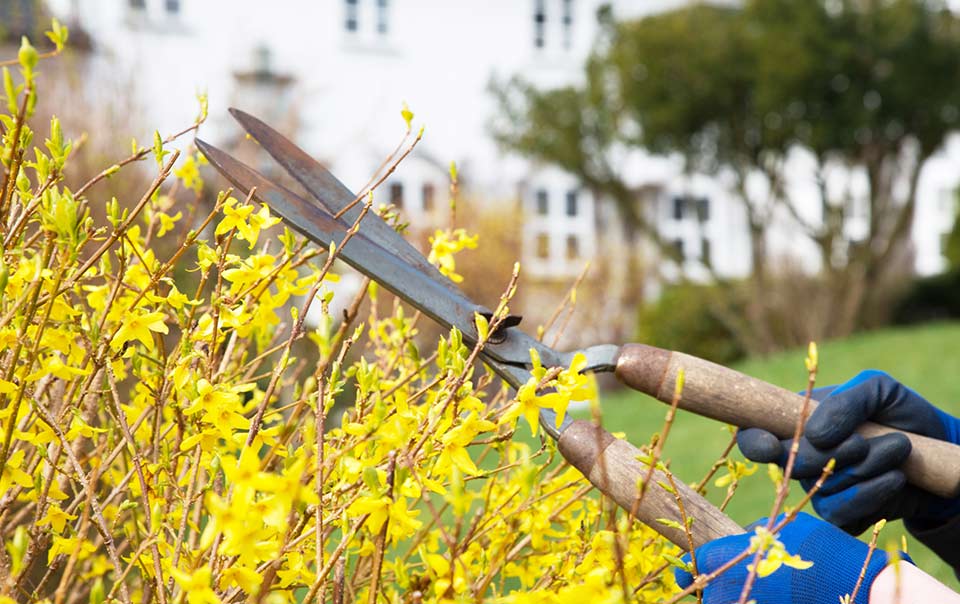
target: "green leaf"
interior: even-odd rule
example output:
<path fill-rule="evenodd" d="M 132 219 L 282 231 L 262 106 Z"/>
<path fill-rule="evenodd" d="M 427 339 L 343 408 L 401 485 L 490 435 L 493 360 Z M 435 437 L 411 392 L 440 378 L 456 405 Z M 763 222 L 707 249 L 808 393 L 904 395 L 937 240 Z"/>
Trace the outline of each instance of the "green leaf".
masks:
<path fill-rule="evenodd" d="M 672 528 L 677 530 L 684 531 L 684 528 L 682 524 L 673 520 L 668 519 L 664 518 L 659 518 L 655 520 L 660 524 L 669 528 Z"/>
<path fill-rule="evenodd" d="M 4 91 L 7 102 L 7 106 L 8 110 L 11 115 L 16 115 L 18 109 L 17 104 L 17 89 L 14 85 L 10 70 L 6 66 L 3 69 L 3 79 Z"/>
<path fill-rule="evenodd" d="M 676 491 L 675 490 L 670 484 L 663 481 L 658 481 L 658 484 L 666 491 L 671 494 L 676 495 Z"/>
<path fill-rule="evenodd" d="M 661 553 L 661 556 L 672 566 L 683 570 L 689 573 L 693 574 L 693 569 L 691 564 L 685 562 L 681 558 L 671 554 L 667 553 Z"/>

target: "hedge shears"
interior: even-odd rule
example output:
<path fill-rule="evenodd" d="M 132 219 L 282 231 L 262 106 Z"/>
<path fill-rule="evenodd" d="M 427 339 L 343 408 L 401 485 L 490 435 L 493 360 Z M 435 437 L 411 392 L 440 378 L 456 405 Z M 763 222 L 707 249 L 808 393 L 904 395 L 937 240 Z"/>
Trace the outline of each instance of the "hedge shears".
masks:
<path fill-rule="evenodd" d="M 613 372 L 623 384 L 669 404 L 673 400 L 679 371 L 684 375 L 679 407 L 729 424 L 766 429 L 783 438 L 792 437 L 805 399 L 800 395 L 693 356 L 641 344 L 591 346 L 579 351 L 561 353 L 518 329 L 519 317 L 504 317 L 480 351 L 483 361 L 515 390 L 527 382 L 532 367 L 531 350 L 536 351 L 544 367 L 568 367 L 577 352 L 587 357 L 584 371 Z M 743 532 L 743 528 L 692 489 L 677 480 L 675 491 L 662 471 L 649 469 L 640 450 L 589 421 L 566 417 L 559 423 L 552 409 L 540 409 L 540 425 L 557 443 L 559 452 L 597 488 L 674 543 L 685 549 L 724 536 Z M 245 130 L 309 195 L 309 200 L 266 177 L 216 147 L 197 139 L 197 146 L 215 168 L 240 191 L 267 205 L 291 227 L 324 248 L 340 244 L 363 210 L 355 195 L 315 159 L 259 119 L 236 109 L 229 110 Z M 341 259 L 447 329 L 456 327 L 469 345 L 478 342 L 475 314 L 491 317 L 491 311 L 471 300 L 382 218 L 369 211 L 359 224 L 359 229 L 339 251 Z M 960 491 L 960 446 L 908 433 L 914 448 L 904 470 L 911 482 L 939 495 L 951 496 Z M 875 436 L 893 429 L 868 423 L 859 431 L 866 436 Z M 696 519 L 685 532 L 676 499 L 681 497 L 687 516 Z M 637 482 L 648 478 L 642 497 Z"/>

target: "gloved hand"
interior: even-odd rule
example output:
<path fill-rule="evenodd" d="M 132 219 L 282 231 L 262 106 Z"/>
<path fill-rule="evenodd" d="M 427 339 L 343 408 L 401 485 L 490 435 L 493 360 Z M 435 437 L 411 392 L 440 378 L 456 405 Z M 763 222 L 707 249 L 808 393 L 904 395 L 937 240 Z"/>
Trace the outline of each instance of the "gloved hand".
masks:
<path fill-rule="evenodd" d="M 800 512 L 795 520 L 783 528 L 778 537 L 788 554 L 796 555 L 813 565 L 803 570 L 784 565 L 765 577 L 757 577 L 748 599 L 760 604 L 820 604 L 838 602 L 841 596 L 852 594 L 868 553 L 868 545 L 821 520 Z M 711 573 L 750 546 L 753 532 L 717 539 L 696 549 L 697 571 L 701 574 Z M 748 566 L 754 560 L 751 553 L 746 559 L 719 576 L 704 589 L 704 604 L 727 604 L 738 601 L 749 571 Z M 888 555 L 882 550 L 875 550 L 869 561 L 862 584 L 852 604 L 867 604 L 872 582 L 889 561 Z M 688 572 L 678 568 L 674 570 L 676 580 L 682 589 L 690 586 L 695 578 Z M 765 526 L 767 519 L 760 519 L 755 525 Z M 682 559 L 689 564 L 691 558 L 687 553 Z"/>
<path fill-rule="evenodd" d="M 845 384 L 814 390 L 814 397 L 821 402 L 808 419 L 793 473 L 807 491 L 811 488 L 829 459 L 836 458 L 835 471 L 813 498 L 813 506 L 823 518 L 853 534 L 859 534 L 878 520 L 904 518 L 908 529 L 954 566 L 960 566 L 960 498 L 944 499 L 909 485 L 899 468 L 910 453 L 910 442 L 905 436 L 895 433 L 867 439 L 853 432 L 865 420 L 960 444 L 960 421 L 938 409 L 884 372 L 870 370 L 862 372 Z M 751 460 L 785 465 L 792 440 L 782 440 L 763 430 L 749 429 L 738 432 L 738 445 L 745 456 Z M 949 525 L 956 525 L 949 537 L 943 534 L 930 534 Z"/>

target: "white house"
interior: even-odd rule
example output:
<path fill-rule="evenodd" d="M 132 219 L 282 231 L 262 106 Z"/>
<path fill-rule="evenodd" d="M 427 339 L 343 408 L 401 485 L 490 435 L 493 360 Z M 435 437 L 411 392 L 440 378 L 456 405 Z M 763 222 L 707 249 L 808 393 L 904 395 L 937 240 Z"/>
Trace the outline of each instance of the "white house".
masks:
<path fill-rule="evenodd" d="M 486 126 L 497 108 L 488 88 L 491 79 L 518 75 L 544 88 L 576 82 L 598 30 L 597 9 L 608 3 L 618 18 L 640 16 L 684 4 L 684 0 L 295 0 L 271 3 L 252 0 L 47 0 L 52 11 L 67 23 L 79 23 L 95 41 L 95 68 L 132 75 L 131 101 L 143 107 L 151 125 L 166 133 L 190 123 L 196 111 L 195 93 L 208 92 L 211 117 L 201 136 L 224 145 L 240 135 L 225 108 L 236 105 L 295 135 L 300 145 L 327 164 L 348 185 L 359 189 L 402 136 L 401 103 L 407 102 L 427 131 L 417 151 L 380 192 L 381 199 L 397 202 L 415 221 L 445 202 L 448 162 L 456 160 L 471 195 L 494 202 L 520 199 L 526 215 L 523 259 L 527 275 L 570 278 L 609 241 L 617 241 L 612 215 L 568 174 L 499 151 Z M 683 251 L 687 272 L 703 275 L 699 261 L 708 256 L 721 275 L 736 276 L 749 271 L 744 217 L 720 179 L 686 174 L 676 159 L 634 156 L 629 173 L 656 196 L 660 231 Z M 945 152 L 930 162 L 920 181 L 920 202 L 914 227 L 917 271 L 924 274 L 943 270 L 941 241 L 954 216 L 953 192 L 960 180 L 960 147 L 954 140 Z M 809 243 L 789 229 L 771 236 L 771 252 L 808 255 Z M 675 275 L 678 267 L 664 266 L 663 276 Z"/>

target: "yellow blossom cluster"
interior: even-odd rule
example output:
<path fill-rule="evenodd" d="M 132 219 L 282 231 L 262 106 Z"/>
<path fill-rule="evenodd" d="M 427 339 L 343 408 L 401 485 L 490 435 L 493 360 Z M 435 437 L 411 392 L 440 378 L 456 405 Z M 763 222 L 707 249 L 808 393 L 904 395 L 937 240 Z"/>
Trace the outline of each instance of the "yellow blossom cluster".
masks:
<path fill-rule="evenodd" d="M 222 193 L 208 212 L 171 211 L 175 193 L 193 195 L 190 206 L 203 207 L 202 160 L 194 153 L 182 159 L 158 133 L 152 149 L 137 147 L 118 167 L 154 157 L 159 175 L 140 201 L 98 199 L 95 184 L 120 169 L 107 168 L 75 193 L 62 184 L 69 146 L 55 122 L 45 147 L 31 146 L 30 121 L 35 86 L 26 64 L 17 78 L 4 67 L 7 100 L 2 159 L 9 187 L 0 191 L 0 508 L 0 603 L 26 597 L 32 601 L 153 603 L 262 602 L 659 602 L 677 591 L 665 562 L 678 552 L 654 532 L 607 505 L 577 471 L 562 462 L 552 441 L 528 438 L 516 424 L 523 415 L 536 437 L 538 409 L 549 407 L 562 419 L 570 401 L 596 397 L 581 356 L 567 369 L 548 371 L 534 355 L 532 376 L 515 397 L 491 374 L 468 362 L 471 349 L 456 330 L 432 344 L 417 337 L 419 317 L 369 286 L 342 302 L 327 287 L 333 258 L 280 228 L 266 207 Z M 457 229 L 434 236 L 432 259 L 455 280 L 453 253 L 476 245 L 476 239 Z M 330 310 L 337 303 L 350 310 L 343 318 Z M 302 322 L 312 304 L 319 319 Z"/>

